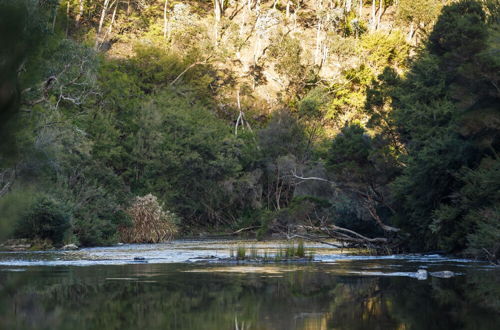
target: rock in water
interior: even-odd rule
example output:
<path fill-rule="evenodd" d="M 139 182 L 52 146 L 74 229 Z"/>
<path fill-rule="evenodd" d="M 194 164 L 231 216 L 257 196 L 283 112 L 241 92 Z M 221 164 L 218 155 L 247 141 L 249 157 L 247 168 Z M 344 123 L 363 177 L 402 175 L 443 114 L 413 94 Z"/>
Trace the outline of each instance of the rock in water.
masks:
<path fill-rule="evenodd" d="M 449 278 L 453 277 L 458 274 L 451 271 L 441 271 L 439 272 L 431 272 L 430 275 L 434 277 L 443 278 Z"/>
<path fill-rule="evenodd" d="M 64 246 L 63 245 L 62 250 L 78 250 L 78 246 L 75 244 L 68 244 Z"/>
<path fill-rule="evenodd" d="M 416 273 L 416 278 L 419 280 L 426 280 L 428 278 L 428 274 L 427 270 L 423 269 L 419 269 Z"/>
<path fill-rule="evenodd" d="M 134 260 L 137 261 L 145 261 L 146 260 L 145 257 L 134 257 Z"/>

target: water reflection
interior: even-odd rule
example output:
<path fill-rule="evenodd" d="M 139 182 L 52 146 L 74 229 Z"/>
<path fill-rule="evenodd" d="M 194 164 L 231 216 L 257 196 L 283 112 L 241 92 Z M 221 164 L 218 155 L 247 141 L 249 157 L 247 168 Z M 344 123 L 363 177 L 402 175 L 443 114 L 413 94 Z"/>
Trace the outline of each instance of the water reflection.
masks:
<path fill-rule="evenodd" d="M 463 276 L 447 279 L 434 278 L 424 281 L 401 277 L 369 277 L 338 274 L 336 265 L 267 266 L 239 272 L 219 265 L 161 264 L 139 264 L 135 265 L 78 267 L 31 267 L 22 272 L 0 271 L 0 329 L 7 329 L 221 329 L 235 329 L 235 322 L 247 329 L 496 329 L 500 328 L 498 270 L 476 271 L 472 268 Z"/>

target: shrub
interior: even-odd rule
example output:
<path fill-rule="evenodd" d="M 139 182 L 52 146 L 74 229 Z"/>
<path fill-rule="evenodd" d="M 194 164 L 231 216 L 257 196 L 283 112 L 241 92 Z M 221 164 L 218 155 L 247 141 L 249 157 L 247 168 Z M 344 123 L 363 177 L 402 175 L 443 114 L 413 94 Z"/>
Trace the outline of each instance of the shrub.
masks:
<path fill-rule="evenodd" d="M 477 229 L 472 233 L 467 236 L 469 245 L 466 251 L 470 255 L 483 258 L 495 263 L 500 263 L 500 243 L 499 239 L 500 235 L 500 208 L 496 207 L 490 207 L 492 208 L 487 208 L 478 212 L 474 212 L 468 216 L 474 218 L 477 223 Z"/>
<path fill-rule="evenodd" d="M 162 207 L 155 196 L 149 194 L 143 197 L 137 197 L 127 212 L 132 219 L 133 225 L 128 227 L 123 226 L 119 228 L 120 235 L 122 242 L 129 243 L 156 243 L 172 239 L 177 232 L 177 227 L 178 219 L 176 215 L 168 211 L 164 211 Z"/>
<path fill-rule="evenodd" d="M 19 238 L 23 238 L 49 240 L 56 245 L 61 245 L 67 232 L 70 228 L 70 215 L 59 202 L 49 196 L 43 195 L 36 199 L 26 213 L 22 216 L 15 229 L 14 235 Z"/>

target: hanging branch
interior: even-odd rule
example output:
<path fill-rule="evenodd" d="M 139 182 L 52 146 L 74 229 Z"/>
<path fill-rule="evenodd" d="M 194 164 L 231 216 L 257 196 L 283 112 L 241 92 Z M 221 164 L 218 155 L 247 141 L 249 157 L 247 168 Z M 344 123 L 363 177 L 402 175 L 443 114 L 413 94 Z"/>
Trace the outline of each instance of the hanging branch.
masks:
<path fill-rule="evenodd" d="M 207 64 L 209 60 L 213 57 L 213 55 L 209 55 L 205 60 L 201 61 L 197 61 L 191 64 L 178 75 L 169 85 L 172 86 L 176 84 L 179 79 L 191 69 L 196 66 L 199 65 Z"/>
<path fill-rule="evenodd" d="M 375 221 L 380 228 L 387 232 L 393 232 L 395 233 L 400 231 L 400 229 L 395 227 L 390 226 L 383 223 L 379 215 L 377 214 L 375 204 L 380 203 L 387 207 L 387 205 L 381 196 L 377 196 L 376 190 L 372 187 L 370 187 L 374 193 L 364 192 L 358 189 L 351 186 L 337 183 L 323 178 L 315 177 L 305 177 L 297 175 L 295 171 L 292 172 L 292 177 L 304 181 L 310 180 L 317 181 L 325 182 L 331 184 L 334 188 L 351 191 L 361 198 L 363 201 L 363 205 L 368 212 Z M 393 213 L 395 211 L 390 207 L 388 207 Z"/>

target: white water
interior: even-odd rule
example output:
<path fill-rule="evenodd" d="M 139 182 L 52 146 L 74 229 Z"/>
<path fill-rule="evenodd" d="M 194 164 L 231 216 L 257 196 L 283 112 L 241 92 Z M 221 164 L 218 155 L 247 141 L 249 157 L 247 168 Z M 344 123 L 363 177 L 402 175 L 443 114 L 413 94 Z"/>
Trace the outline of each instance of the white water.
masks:
<path fill-rule="evenodd" d="M 267 252 L 270 256 L 281 247 L 285 247 L 290 242 L 284 241 L 275 241 L 259 242 L 252 240 L 177 240 L 168 243 L 158 244 L 144 244 L 122 245 L 107 247 L 86 248 L 75 251 L 4 252 L 0 252 L 0 266 L 17 267 L 42 266 L 81 266 L 104 265 L 119 265 L 139 263 L 159 264 L 170 263 L 192 263 L 208 257 L 228 258 L 231 250 L 240 245 L 257 250 L 259 255 Z M 355 255 L 352 251 L 340 249 L 317 243 L 305 243 L 306 252 L 314 252 L 314 262 L 335 265 L 339 273 L 366 276 L 404 276 L 415 277 L 417 269 L 440 270 L 446 270 L 450 268 L 463 267 L 485 268 L 489 266 L 466 259 L 450 258 L 439 255 L 418 255 L 414 254 L 379 256 Z M 4 270 L 18 271 L 22 268 L 4 268 Z M 144 261 L 133 260 L 135 258 L 144 258 Z"/>

